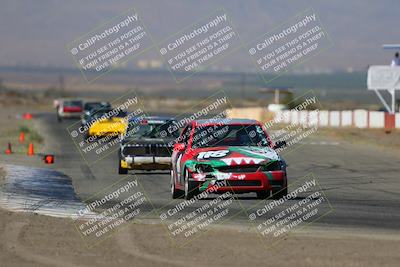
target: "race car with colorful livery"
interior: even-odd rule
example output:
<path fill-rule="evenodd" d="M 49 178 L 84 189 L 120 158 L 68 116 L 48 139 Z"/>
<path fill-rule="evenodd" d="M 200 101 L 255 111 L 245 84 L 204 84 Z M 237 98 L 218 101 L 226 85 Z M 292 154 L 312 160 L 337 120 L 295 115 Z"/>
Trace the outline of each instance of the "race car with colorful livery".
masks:
<path fill-rule="evenodd" d="M 269 198 L 271 191 L 274 198 L 279 198 L 287 194 L 287 184 L 286 163 L 277 153 L 275 149 L 286 146 L 285 141 L 278 141 L 273 145 L 263 125 L 256 120 L 240 119 L 230 119 L 208 120 L 194 120 L 186 126 L 175 144 L 172 156 L 171 187 L 172 198 L 181 198 L 190 199 L 201 192 L 207 190 L 212 187 L 216 193 L 231 191 L 238 193 L 256 192 L 258 198 L 262 199 Z M 215 188 L 215 184 L 222 185 Z"/>
<path fill-rule="evenodd" d="M 147 117 L 130 118 L 127 129 L 120 142 L 119 157 L 119 163 L 118 170 L 119 174 L 127 174 L 129 170 L 170 170 L 171 168 L 171 157 L 174 141 L 179 135 L 176 124 L 176 120 L 170 117 L 152 116 Z"/>

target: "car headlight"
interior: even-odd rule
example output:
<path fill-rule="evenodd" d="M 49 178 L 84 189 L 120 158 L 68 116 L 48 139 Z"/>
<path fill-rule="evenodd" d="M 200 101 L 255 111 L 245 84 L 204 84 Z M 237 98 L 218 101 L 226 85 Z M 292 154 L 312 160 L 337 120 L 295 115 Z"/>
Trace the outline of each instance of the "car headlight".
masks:
<path fill-rule="evenodd" d="M 267 163 L 262 167 L 262 171 L 270 171 L 285 170 L 286 166 L 286 163 L 283 161 L 271 161 Z"/>
<path fill-rule="evenodd" d="M 197 172 L 200 173 L 206 173 L 213 172 L 213 168 L 210 165 L 206 164 L 196 164 L 196 168 L 195 166 Z"/>

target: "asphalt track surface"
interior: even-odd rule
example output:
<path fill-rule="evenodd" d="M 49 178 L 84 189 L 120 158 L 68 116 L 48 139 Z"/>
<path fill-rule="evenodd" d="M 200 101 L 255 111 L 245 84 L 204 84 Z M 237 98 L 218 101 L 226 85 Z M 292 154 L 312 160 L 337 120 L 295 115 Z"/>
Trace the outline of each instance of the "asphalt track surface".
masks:
<path fill-rule="evenodd" d="M 375 146 L 353 144 L 341 142 L 336 143 L 329 140 L 311 136 L 305 139 L 302 146 L 284 155 L 288 165 L 289 192 L 295 188 L 296 181 L 300 181 L 303 177 L 312 173 L 317 180 L 329 202 L 322 203 L 319 209 L 322 216 L 311 225 L 326 229 L 337 228 L 374 230 L 400 230 L 400 177 L 399 173 L 400 155 Z M 103 190 L 120 179 L 125 177 L 129 180 L 137 179 L 143 187 L 152 204 L 144 206 L 143 217 L 153 220 L 159 220 L 159 214 L 173 207 L 182 200 L 172 201 L 170 190 L 170 172 L 132 172 L 127 176 L 117 175 L 118 158 L 116 151 L 90 165 L 85 162 L 66 130 L 74 121 L 68 120 L 58 124 L 54 114 L 46 113 L 38 116 L 41 125 L 42 131 L 46 133 L 47 151 L 56 154 L 56 163 L 54 167 L 71 178 L 77 195 L 84 200 Z M 256 198 L 254 193 L 238 195 L 230 210 L 231 218 L 223 223 L 246 225 L 252 225 L 248 218 L 249 214 L 254 211 L 254 206 L 268 204 L 273 200 L 265 200 L 261 202 Z M 276 213 L 301 199 L 301 194 L 297 200 L 290 200 L 274 211 Z M 211 199 L 198 201 L 192 208 L 182 211 L 188 213 Z"/>

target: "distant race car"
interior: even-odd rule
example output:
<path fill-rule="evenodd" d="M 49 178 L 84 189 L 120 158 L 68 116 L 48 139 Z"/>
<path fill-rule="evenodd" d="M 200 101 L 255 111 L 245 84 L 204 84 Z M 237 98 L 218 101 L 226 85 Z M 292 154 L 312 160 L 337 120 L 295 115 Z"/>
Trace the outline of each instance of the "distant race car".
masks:
<path fill-rule="evenodd" d="M 111 104 L 108 102 L 85 102 L 83 106 L 83 112 L 81 118 L 81 122 L 82 126 L 87 124 L 88 123 L 91 116 L 96 112 L 101 109 L 109 109 L 111 108 Z"/>
<path fill-rule="evenodd" d="M 72 99 L 59 99 L 55 101 L 56 110 L 57 114 L 57 119 L 60 123 L 63 119 L 68 118 L 80 118 L 83 108 L 83 102 L 82 100 Z"/>
<path fill-rule="evenodd" d="M 175 125 L 176 121 L 172 118 L 166 117 L 154 117 L 133 118 L 129 121 L 127 130 L 123 136 L 120 143 L 119 156 L 119 163 L 118 170 L 119 174 L 127 174 L 129 169 L 148 170 L 171 170 L 171 157 L 174 141 L 179 135 L 177 128 Z"/>
<path fill-rule="evenodd" d="M 92 136 L 97 137 L 113 136 L 114 137 L 121 135 L 124 133 L 127 126 L 126 111 L 118 110 L 110 108 L 103 108 L 95 111 L 87 120 L 87 122 L 84 128 L 87 128 L 86 135 L 86 139 Z"/>
<path fill-rule="evenodd" d="M 256 192 L 259 199 L 268 198 L 272 191 L 273 197 L 279 198 L 287 194 L 287 185 L 286 162 L 273 150 L 287 145 L 284 141 L 279 141 L 275 144 L 272 143 L 263 125 L 259 121 L 243 119 L 222 119 L 220 120 L 199 120 L 189 123 L 183 130 L 174 147 L 172 158 L 171 185 L 172 198 L 181 198 L 190 199 L 199 193 L 211 187 L 218 193 L 230 191 L 241 193 Z"/>

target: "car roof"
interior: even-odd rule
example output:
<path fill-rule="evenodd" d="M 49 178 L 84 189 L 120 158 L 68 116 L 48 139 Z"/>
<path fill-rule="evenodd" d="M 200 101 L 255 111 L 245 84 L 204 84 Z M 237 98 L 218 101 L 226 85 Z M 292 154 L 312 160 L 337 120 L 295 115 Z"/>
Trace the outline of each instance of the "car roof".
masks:
<path fill-rule="evenodd" d="M 65 102 L 66 101 L 70 102 L 71 101 L 76 101 L 85 102 L 81 99 L 77 98 L 60 98 L 62 99 L 58 99 L 58 101 Z"/>
<path fill-rule="evenodd" d="M 164 116 L 147 116 L 143 117 L 140 117 L 141 120 L 161 120 L 165 121 L 176 120 L 174 117 Z M 129 121 L 134 121 L 138 119 L 138 117 L 132 117 L 134 118 L 130 118 Z"/>
<path fill-rule="evenodd" d="M 87 106 L 92 107 L 88 110 L 96 110 L 108 108 L 112 108 L 111 104 L 107 102 L 85 102 L 84 105 L 85 108 L 87 108 Z"/>
<path fill-rule="evenodd" d="M 107 105 L 111 104 L 107 101 L 86 101 L 83 103 L 88 104 L 97 104 Z"/>
<path fill-rule="evenodd" d="M 198 126 L 201 125 L 212 124 L 210 125 L 217 124 L 227 125 L 240 124 L 259 124 L 259 121 L 252 119 L 231 118 L 223 118 L 215 119 L 209 118 L 211 119 L 206 119 L 194 120 L 194 124 Z"/>

